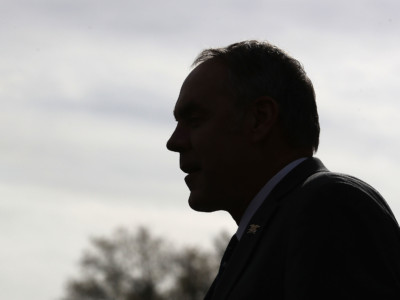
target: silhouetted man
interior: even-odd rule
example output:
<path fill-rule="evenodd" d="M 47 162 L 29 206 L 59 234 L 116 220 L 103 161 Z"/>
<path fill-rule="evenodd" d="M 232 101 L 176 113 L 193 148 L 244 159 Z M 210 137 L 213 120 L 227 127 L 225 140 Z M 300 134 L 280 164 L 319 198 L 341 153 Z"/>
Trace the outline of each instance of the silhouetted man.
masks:
<path fill-rule="evenodd" d="M 400 299 L 400 234 L 399 227 L 390 209 L 378 192 L 365 183 L 351 176 L 329 172 L 318 159 L 313 157 L 319 142 L 319 122 L 313 86 L 299 62 L 271 44 L 247 40 L 224 48 L 204 50 L 194 63 L 196 67 L 185 80 L 174 110 L 177 126 L 167 145 L 168 149 L 180 153 L 180 167 L 187 175 L 185 181 L 190 190 L 189 204 L 194 210 L 208 212 L 223 210 L 229 212 L 239 226 L 227 248 L 217 275 L 205 299 L 268 299 L 303 300 L 379 299 L 383 300 Z"/>

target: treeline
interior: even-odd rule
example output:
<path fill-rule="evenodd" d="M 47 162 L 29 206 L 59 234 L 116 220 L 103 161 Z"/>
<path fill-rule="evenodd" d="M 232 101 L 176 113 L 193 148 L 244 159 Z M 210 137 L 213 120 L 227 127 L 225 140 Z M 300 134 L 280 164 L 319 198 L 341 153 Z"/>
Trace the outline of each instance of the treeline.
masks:
<path fill-rule="evenodd" d="M 163 300 L 167 299 L 184 300 L 194 300 L 203 299 L 205 294 L 217 272 L 221 258 L 229 239 L 228 233 L 221 233 L 214 239 L 214 249 L 209 251 L 201 248 L 191 247 L 176 248 L 169 242 L 162 238 L 154 236 L 150 231 L 142 227 L 134 231 L 130 231 L 126 229 L 119 229 L 111 237 L 98 237 L 90 239 L 90 247 L 84 253 L 80 261 L 80 268 L 79 275 L 67 281 L 65 288 L 64 295 L 60 300 Z"/>

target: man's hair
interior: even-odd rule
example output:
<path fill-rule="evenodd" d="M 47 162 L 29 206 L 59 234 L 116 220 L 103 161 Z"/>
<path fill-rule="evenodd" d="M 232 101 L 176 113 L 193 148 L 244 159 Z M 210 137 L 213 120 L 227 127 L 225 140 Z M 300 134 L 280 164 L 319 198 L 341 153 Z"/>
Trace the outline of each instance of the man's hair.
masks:
<path fill-rule="evenodd" d="M 315 153 L 318 149 L 320 128 L 314 90 L 311 82 L 299 61 L 291 57 L 282 50 L 266 42 L 251 41 L 236 43 L 223 48 L 212 48 L 202 51 L 192 65 L 196 66 L 211 59 L 216 59 L 228 67 L 232 87 L 237 97 L 238 105 L 244 108 L 257 98 L 263 96 L 267 96 L 274 99 L 277 103 L 279 108 L 279 117 L 283 125 L 283 129 L 290 145 L 294 147 L 305 148 L 311 148 Z"/>

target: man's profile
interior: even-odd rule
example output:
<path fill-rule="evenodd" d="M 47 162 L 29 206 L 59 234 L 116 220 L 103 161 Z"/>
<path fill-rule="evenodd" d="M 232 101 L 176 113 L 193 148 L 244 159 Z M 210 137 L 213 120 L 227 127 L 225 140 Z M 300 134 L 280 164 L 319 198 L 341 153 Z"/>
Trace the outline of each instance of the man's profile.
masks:
<path fill-rule="evenodd" d="M 399 227 L 389 207 L 377 191 L 357 178 L 328 171 L 319 159 L 313 157 L 318 148 L 320 129 L 313 85 L 299 62 L 278 48 L 265 42 L 245 41 L 222 48 L 204 50 L 195 61 L 193 70 L 184 81 L 174 110 L 177 126 L 167 144 L 167 149 L 180 153 L 180 169 L 187 174 L 185 181 L 190 191 L 189 204 L 194 210 L 207 212 L 226 210 L 238 224 L 238 229 L 228 246 L 221 263 L 220 269 L 205 299 L 285 299 L 289 300 L 338 299 L 400 299 L 400 232 Z"/>

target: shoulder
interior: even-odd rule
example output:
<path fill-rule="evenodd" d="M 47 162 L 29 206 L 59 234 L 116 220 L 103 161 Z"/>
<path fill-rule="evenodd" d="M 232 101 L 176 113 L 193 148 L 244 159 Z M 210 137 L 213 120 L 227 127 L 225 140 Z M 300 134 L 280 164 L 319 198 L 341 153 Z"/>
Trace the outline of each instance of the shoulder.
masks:
<path fill-rule="evenodd" d="M 376 190 L 366 183 L 352 176 L 324 171 L 310 176 L 298 187 L 297 192 L 292 193 L 290 204 L 285 207 L 287 212 L 291 214 L 286 228 L 287 264 L 290 268 L 288 285 L 298 294 L 316 293 L 328 290 L 333 291 L 331 297 L 337 299 L 344 299 L 370 296 L 374 298 L 397 299 L 390 295 L 398 296 L 399 292 L 398 276 L 400 268 L 399 252 L 400 248 L 400 230 L 394 217 L 383 198 Z M 309 299 L 318 299 L 314 297 L 305 297 Z"/>
<path fill-rule="evenodd" d="M 314 174 L 304 181 L 298 190 L 296 208 L 297 213 L 295 217 L 297 225 L 316 226 L 315 230 L 324 230 L 324 232 L 334 232 L 355 237 L 361 231 L 372 233 L 376 236 L 382 235 L 382 231 L 386 231 L 385 235 L 391 232 L 394 236 L 399 236 L 400 231 L 396 220 L 389 206 L 380 194 L 371 186 L 358 178 L 344 174 L 331 172 L 327 171 Z"/>
<path fill-rule="evenodd" d="M 350 207 L 377 209 L 389 215 L 393 216 L 393 215 L 387 203 L 377 190 L 365 182 L 355 177 L 345 174 L 332 172 L 326 171 L 328 172 L 318 172 L 306 179 L 300 188 L 301 193 L 306 196 L 304 199 L 307 205 L 345 207 L 352 208 Z"/>
<path fill-rule="evenodd" d="M 353 176 L 341 173 L 326 171 L 317 172 L 308 177 L 304 182 L 302 188 L 311 188 L 319 190 L 332 189 L 332 188 L 336 189 L 341 188 L 363 191 L 374 191 L 374 194 L 378 192 L 371 186 L 365 182 Z"/>

